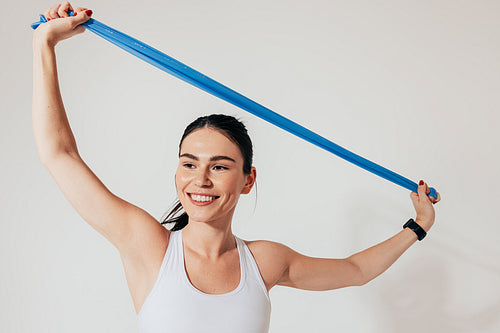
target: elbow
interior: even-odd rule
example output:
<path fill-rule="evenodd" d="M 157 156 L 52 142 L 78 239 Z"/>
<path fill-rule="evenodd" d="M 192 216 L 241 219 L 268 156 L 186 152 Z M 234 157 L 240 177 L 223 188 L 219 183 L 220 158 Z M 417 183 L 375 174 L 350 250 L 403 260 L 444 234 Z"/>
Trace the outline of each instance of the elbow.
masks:
<path fill-rule="evenodd" d="M 70 156 L 75 158 L 80 156 L 76 145 L 77 144 L 66 144 L 62 141 L 40 140 L 36 140 L 36 146 L 39 159 L 42 164 L 47 167 L 54 163 L 54 161 L 59 160 L 61 156 Z"/>
<path fill-rule="evenodd" d="M 352 286 L 362 286 L 366 284 L 372 280 L 373 279 L 369 278 L 360 265 L 350 257 L 345 260 L 349 263 L 351 272 L 351 276 L 349 285 Z"/>
<path fill-rule="evenodd" d="M 39 153 L 39 159 L 42 165 L 48 169 L 49 169 L 63 156 L 70 156 L 75 158 L 79 158 L 79 154 L 76 152 L 68 152 L 70 151 L 62 152 L 61 150 L 61 152 L 49 154 L 46 153 L 42 154 Z"/>
<path fill-rule="evenodd" d="M 365 285 L 372 280 L 366 279 L 361 279 L 355 284 L 353 285 L 356 286 L 361 286 Z"/>
<path fill-rule="evenodd" d="M 367 284 L 370 280 L 371 279 L 367 279 L 361 276 L 353 280 L 352 286 L 363 286 Z"/>
<path fill-rule="evenodd" d="M 48 169 L 54 162 L 52 161 L 56 160 L 56 157 L 52 155 L 46 154 L 39 154 L 39 159 L 41 164 Z"/>
<path fill-rule="evenodd" d="M 45 155 L 40 154 L 38 155 L 39 157 L 40 163 L 47 168 L 51 163 L 51 161 L 52 159 Z"/>

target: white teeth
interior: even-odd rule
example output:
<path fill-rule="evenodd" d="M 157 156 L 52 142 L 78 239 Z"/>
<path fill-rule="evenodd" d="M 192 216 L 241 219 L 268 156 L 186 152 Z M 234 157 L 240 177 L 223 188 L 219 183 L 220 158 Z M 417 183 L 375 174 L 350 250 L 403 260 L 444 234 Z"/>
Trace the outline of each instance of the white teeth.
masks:
<path fill-rule="evenodd" d="M 212 196 L 208 196 L 196 195 L 192 194 L 191 197 L 194 201 L 201 202 L 205 202 L 214 200 L 217 197 Z"/>

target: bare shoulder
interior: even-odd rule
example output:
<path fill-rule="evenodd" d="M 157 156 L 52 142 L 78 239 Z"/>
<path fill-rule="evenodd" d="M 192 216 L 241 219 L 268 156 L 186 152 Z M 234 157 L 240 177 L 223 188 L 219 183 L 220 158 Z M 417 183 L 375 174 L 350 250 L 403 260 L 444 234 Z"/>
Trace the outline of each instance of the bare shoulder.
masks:
<path fill-rule="evenodd" d="M 254 257 L 265 284 L 268 291 L 277 283 L 288 268 L 288 259 L 292 250 L 287 246 L 278 242 L 266 240 L 254 240 L 250 241 L 244 240 L 245 243 Z"/>
<path fill-rule="evenodd" d="M 131 234 L 126 244 L 124 244 L 120 250 L 120 253 L 122 257 L 126 258 L 144 263 L 153 262 L 155 266 L 162 261 L 165 252 L 168 246 L 171 232 L 155 219 L 151 218 L 147 219 L 138 219 L 130 223 Z"/>
<path fill-rule="evenodd" d="M 256 253 L 269 253 L 267 254 L 273 253 L 274 255 L 287 252 L 291 249 L 289 247 L 281 243 L 273 241 L 267 240 L 244 240 L 245 243 L 249 248 L 255 256 L 254 250 Z"/>

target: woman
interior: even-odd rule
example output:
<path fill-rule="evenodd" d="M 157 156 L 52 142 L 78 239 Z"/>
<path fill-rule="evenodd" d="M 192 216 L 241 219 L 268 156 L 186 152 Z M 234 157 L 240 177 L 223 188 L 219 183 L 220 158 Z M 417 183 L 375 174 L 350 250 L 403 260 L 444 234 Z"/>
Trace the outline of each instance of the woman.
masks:
<path fill-rule="evenodd" d="M 59 89 L 54 48 L 57 43 L 86 30 L 80 25 L 89 19 L 92 12 L 80 7 L 74 9 L 67 1 L 45 11 L 48 22 L 41 25 L 35 30 L 33 40 L 34 64 L 33 127 L 40 160 L 49 171 L 69 201 L 85 221 L 109 240 L 118 250 L 122 259 L 130 292 L 138 315 L 140 332 L 268 332 L 270 309 L 268 292 L 275 284 L 309 290 L 329 290 L 348 286 L 363 285 L 383 272 L 407 249 L 417 240 L 417 234 L 410 226 L 384 242 L 344 259 L 315 258 L 302 255 L 282 244 L 269 241 L 244 241 L 233 235 L 231 229 L 232 217 L 240 195 L 249 193 L 255 183 L 256 171 L 252 164 L 252 144 L 243 124 L 230 116 L 216 115 L 199 118 L 187 127 L 179 145 L 179 163 L 175 178 L 179 203 L 161 224 L 143 210 L 117 197 L 106 188 L 82 160 L 66 116 Z M 432 205 L 441 199 L 426 196 L 430 192 L 427 184 L 421 181 L 417 192 L 410 195 L 416 211 L 416 223 L 427 232 L 434 223 L 434 210 Z M 163 228 L 162 223 L 176 223 L 171 230 Z M 68 10 L 76 11 L 75 17 L 69 17 Z"/>

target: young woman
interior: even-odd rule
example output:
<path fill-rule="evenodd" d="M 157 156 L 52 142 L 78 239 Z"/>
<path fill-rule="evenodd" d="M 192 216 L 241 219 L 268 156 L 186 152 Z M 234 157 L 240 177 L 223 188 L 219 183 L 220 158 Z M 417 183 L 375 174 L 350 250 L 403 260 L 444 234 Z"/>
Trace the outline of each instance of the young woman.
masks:
<path fill-rule="evenodd" d="M 34 63 L 33 127 L 40 160 L 49 171 L 68 200 L 85 221 L 109 240 L 119 251 L 124 267 L 129 288 L 138 316 L 138 324 L 141 332 L 268 332 L 270 316 L 269 290 L 276 285 L 319 291 L 365 284 L 383 272 L 417 240 L 417 233 L 406 227 L 391 238 L 375 246 L 344 259 L 313 258 L 300 254 L 280 243 L 268 241 L 245 241 L 233 235 L 231 229 L 232 217 L 240 195 L 249 193 L 255 183 L 256 171 L 252 164 L 252 144 L 243 124 L 231 116 L 215 115 L 199 118 L 187 127 L 179 145 L 179 162 L 175 180 L 179 202 L 162 224 L 143 210 L 117 197 L 105 187 L 80 157 L 64 108 L 58 85 L 55 51 L 56 43 L 86 30 L 80 24 L 88 20 L 92 12 L 65 2 L 48 9 L 45 13 L 48 22 L 41 25 L 35 30 L 33 39 Z M 411 199 L 416 211 L 415 223 L 428 232 L 434 222 L 433 204 L 441 198 L 428 197 L 429 187 L 421 180 L 417 193 L 411 193 Z M 176 223 L 170 231 L 161 225 L 165 223 Z M 76 11 L 75 17 L 69 17 L 68 10 Z"/>

